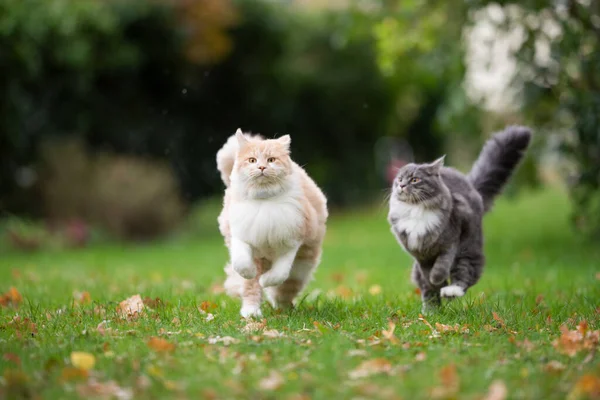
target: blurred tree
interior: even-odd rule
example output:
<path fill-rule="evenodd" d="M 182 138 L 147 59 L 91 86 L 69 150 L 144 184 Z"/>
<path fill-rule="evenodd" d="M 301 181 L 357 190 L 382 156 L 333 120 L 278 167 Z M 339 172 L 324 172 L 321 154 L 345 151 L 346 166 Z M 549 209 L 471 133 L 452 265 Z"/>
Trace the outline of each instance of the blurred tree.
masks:
<path fill-rule="evenodd" d="M 600 238 L 600 76 L 598 72 L 600 67 L 600 2 L 595 0 L 587 1 L 564 0 L 546 1 L 536 0 L 491 2 L 478 0 L 470 2 L 470 7 L 476 10 L 492 4 L 502 5 L 503 17 L 496 20 L 498 28 L 506 30 L 522 30 L 522 41 L 514 48 L 514 55 L 518 63 L 517 86 L 521 88 L 525 109 L 538 131 L 561 132 L 562 141 L 560 149 L 574 163 L 576 174 L 571 186 L 571 192 L 575 207 L 574 221 L 579 229 L 594 238 Z"/>

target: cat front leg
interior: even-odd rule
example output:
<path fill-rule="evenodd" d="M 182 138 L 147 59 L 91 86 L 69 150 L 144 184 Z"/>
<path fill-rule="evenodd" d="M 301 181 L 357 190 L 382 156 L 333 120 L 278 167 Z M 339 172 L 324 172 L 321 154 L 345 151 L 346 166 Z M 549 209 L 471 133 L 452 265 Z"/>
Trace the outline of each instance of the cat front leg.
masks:
<path fill-rule="evenodd" d="M 451 269 L 456 257 L 457 251 L 457 245 L 452 245 L 438 255 L 438 256 L 430 272 L 429 276 L 429 280 L 431 284 L 435 286 L 439 286 L 448 281 L 450 274 Z"/>
<path fill-rule="evenodd" d="M 263 288 L 280 285 L 288 279 L 292 266 L 300 245 L 296 245 L 280 253 L 273 261 L 271 269 L 260 276 L 259 283 Z"/>
<path fill-rule="evenodd" d="M 433 312 L 441 306 L 441 301 L 439 288 L 433 287 L 425 275 L 419 263 L 415 260 L 411 276 L 413 281 L 419 288 L 421 292 L 422 302 L 422 314 L 429 314 Z"/>
<path fill-rule="evenodd" d="M 256 277 L 257 273 L 257 269 L 253 259 L 252 250 L 251 246 L 243 241 L 235 237 L 231 237 L 230 248 L 231 263 L 234 270 L 241 276 L 246 279 L 252 279 Z"/>

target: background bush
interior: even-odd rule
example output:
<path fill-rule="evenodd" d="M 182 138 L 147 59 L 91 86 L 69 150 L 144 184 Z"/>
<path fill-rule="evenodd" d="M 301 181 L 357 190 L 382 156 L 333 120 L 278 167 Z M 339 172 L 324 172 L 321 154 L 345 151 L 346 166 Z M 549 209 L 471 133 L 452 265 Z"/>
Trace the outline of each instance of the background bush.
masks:
<path fill-rule="evenodd" d="M 461 156 L 449 161 L 468 165 L 482 139 L 482 111 L 468 100 L 462 87 L 464 72 L 462 32 L 470 9 L 462 2 L 374 2 L 369 6 L 352 1 L 343 9 L 315 11 L 290 4 L 256 0 L 159 0 L 153 1 L 3 0 L 0 4 L 0 77 L 0 208 L 9 213 L 61 219 L 77 216 L 100 221 L 120 236 L 134 237 L 140 234 L 134 226 L 139 218 L 158 224 L 153 236 L 171 229 L 187 207 L 182 203 L 222 194 L 222 186 L 213 161 L 217 150 L 238 127 L 270 136 L 292 134 L 293 157 L 323 186 L 332 207 L 356 204 L 378 196 L 385 181 L 381 170 L 391 154 L 375 154 L 376 143 L 383 137 L 407 138 L 417 161 L 431 160 L 458 143 Z M 98 174 L 113 185 L 142 185 L 141 180 L 153 181 L 139 191 L 138 206 L 129 205 L 130 195 L 121 197 L 120 217 L 100 216 L 99 208 L 119 201 L 118 190 L 106 189 L 102 195 L 88 185 L 110 185 L 88 178 L 79 158 L 85 152 L 93 165 L 102 164 L 100 154 L 113 154 Z M 86 150 L 73 150 L 72 157 L 52 156 L 42 143 L 59 143 L 75 137 Z M 141 205 L 172 190 L 177 191 L 165 211 Z M 139 215 L 127 216 L 128 210 L 139 210 Z M 164 222 L 172 216 L 174 224 Z M 173 172 L 176 182 L 167 177 Z"/>

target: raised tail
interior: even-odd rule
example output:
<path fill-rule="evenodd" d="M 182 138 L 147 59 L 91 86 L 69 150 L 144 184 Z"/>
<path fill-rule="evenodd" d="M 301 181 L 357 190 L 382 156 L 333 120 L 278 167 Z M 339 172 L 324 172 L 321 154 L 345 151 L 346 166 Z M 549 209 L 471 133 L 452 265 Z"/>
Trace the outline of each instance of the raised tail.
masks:
<path fill-rule="evenodd" d="M 226 186 L 229 186 L 231 173 L 232 173 L 236 156 L 239 146 L 236 136 L 237 132 L 242 133 L 241 129 L 238 129 L 236 134 L 232 135 L 218 152 L 216 156 L 217 168 L 219 170 L 222 180 Z M 263 140 L 259 135 L 252 136 L 247 134 L 243 134 L 250 140 Z"/>
<path fill-rule="evenodd" d="M 494 135 L 485 144 L 478 158 L 475 162 L 468 176 L 468 178 L 483 198 L 484 210 L 486 212 L 492 207 L 494 198 L 500 193 L 519 163 L 529 145 L 532 135 L 530 129 L 522 126 L 510 126 L 503 131 Z"/>

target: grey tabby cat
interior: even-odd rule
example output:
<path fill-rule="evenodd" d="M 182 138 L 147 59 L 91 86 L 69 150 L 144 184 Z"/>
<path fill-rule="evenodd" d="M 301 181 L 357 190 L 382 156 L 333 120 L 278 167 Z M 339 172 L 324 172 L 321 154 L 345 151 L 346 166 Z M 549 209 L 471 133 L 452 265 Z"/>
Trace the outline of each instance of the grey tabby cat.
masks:
<path fill-rule="evenodd" d="M 483 215 L 490 210 L 494 199 L 500 192 L 523 156 L 530 142 L 532 132 L 526 127 L 512 126 L 496 134 L 485 144 L 471 171 L 466 176 L 454 169 L 443 167 L 444 156 L 430 164 L 408 164 L 400 169 L 393 185 L 388 220 L 397 239 L 402 246 L 414 259 L 412 280 L 421 290 L 424 312 L 441 305 L 441 297 L 450 298 L 463 296 L 468 288 L 474 285 L 480 278 L 484 265 L 482 222 Z"/>

